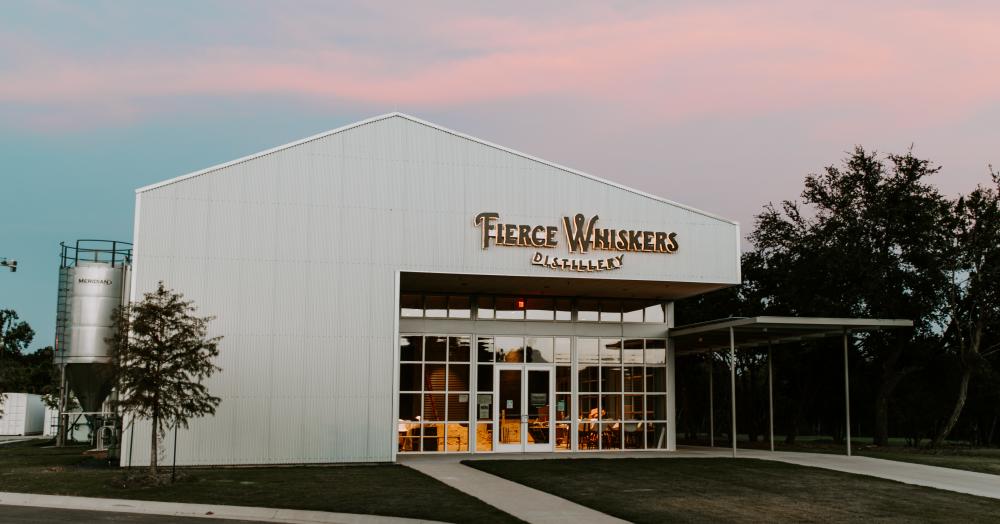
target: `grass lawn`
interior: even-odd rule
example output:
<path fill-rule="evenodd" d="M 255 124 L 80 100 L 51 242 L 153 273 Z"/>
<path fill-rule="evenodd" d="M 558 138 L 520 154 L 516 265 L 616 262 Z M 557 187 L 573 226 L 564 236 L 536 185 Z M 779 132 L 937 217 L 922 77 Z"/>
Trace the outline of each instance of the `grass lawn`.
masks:
<path fill-rule="evenodd" d="M 452 522 L 520 522 L 513 517 L 410 468 L 398 465 L 248 468 L 178 469 L 185 477 L 172 485 L 138 488 L 121 488 L 122 470 L 107 467 L 103 462 L 82 455 L 83 447 L 53 448 L 46 440 L 0 445 L 0 491 L 164 501 L 271 507 L 420 518 Z"/>
<path fill-rule="evenodd" d="M 839 472 L 762 460 L 717 458 L 709 459 L 652 458 L 648 459 L 591 459 L 526 461 L 508 460 L 468 460 L 464 464 L 556 495 L 632 522 L 776 521 L 927 521 L 954 522 L 995 521 L 1000 513 L 1000 501 Z"/>

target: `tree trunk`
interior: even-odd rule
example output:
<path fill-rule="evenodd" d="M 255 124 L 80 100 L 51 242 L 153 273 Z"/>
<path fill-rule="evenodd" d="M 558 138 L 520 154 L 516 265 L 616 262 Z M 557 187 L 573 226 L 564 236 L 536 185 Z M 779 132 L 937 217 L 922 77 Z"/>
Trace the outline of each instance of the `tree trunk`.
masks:
<path fill-rule="evenodd" d="M 965 366 L 961 378 L 958 395 L 952 412 L 948 420 L 932 441 L 931 447 L 936 448 L 940 447 L 950 434 L 957 423 L 963 410 L 967 397 L 968 387 L 970 382 L 972 371 L 969 366 Z"/>
<path fill-rule="evenodd" d="M 938 448 L 950 434 L 962 413 L 967 397 L 968 388 L 973 370 L 974 362 L 969 356 L 970 354 L 974 358 L 978 357 L 980 343 L 985 325 L 981 321 L 976 323 L 975 328 L 968 345 L 968 352 L 963 351 L 961 362 L 963 371 L 959 387 L 959 393 L 954 405 L 952 413 L 947 422 L 931 443 L 931 447 Z"/>
<path fill-rule="evenodd" d="M 151 434 L 151 446 L 150 467 L 149 472 L 154 478 L 158 473 L 157 469 L 158 463 L 158 415 L 155 411 L 152 417 Z"/>
<path fill-rule="evenodd" d="M 875 402 L 875 418 L 874 425 L 873 444 L 879 446 L 887 446 L 889 443 L 888 414 L 889 408 L 888 404 L 893 392 L 895 388 L 906 373 L 903 371 L 890 372 L 887 377 L 885 377 L 877 392 Z"/>

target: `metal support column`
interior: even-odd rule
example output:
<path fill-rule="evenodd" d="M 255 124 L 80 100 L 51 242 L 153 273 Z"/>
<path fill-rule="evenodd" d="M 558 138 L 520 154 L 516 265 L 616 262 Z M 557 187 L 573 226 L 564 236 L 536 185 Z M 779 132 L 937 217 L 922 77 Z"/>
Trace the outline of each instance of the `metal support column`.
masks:
<path fill-rule="evenodd" d="M 851 435 L 850 428 L 851 424 L 850 417 L 850 390 L 848 361 L 849 331 L 844 330 L 843 336 L 844 356 L 844 370 L 845 392 L 845 424 L 846 446 L 847 456 L 852 456 L 851 443 Z"/>
<path fill-rule="evenodd" d="M 769 412 L 769 434 L 770 450 L 774 452 L 774 433 L 773 402 L 773 374 L 771 342 L 769 338 L 768 343 L 768 356 L 767 360 L 768 364 L 768 384 Z"/>
<path fill-rule="evenodd" d="M 735 351 L 734 330 L 730 326 L 730 363 L 731 385 L 731 425 L 732 451 L 733 457 L 736 457 L 737 449 L 736 407 L 736 393 L 735 389 L 736 385 L 735 376 Z"/>
<path fill-rule="evenodd" d="M 58 416 L 56 446 L 61 447 L 65 446 L 68 430 L 68 421 L 65 414 L 67 405 L 67 401 L 68 395 L 66 386 L 65 363 L 65 359 L 60 365 L 60 383 L 58 409 Z M 46 424 L 50 423 L 48 420 Z"/>
<path fill-rule="evenodd" d="M 710 414 L 709 419 L 709 435 L 710 439 L 709 446 L 714 448 L 714 398 L 713 375 L 714 367 L 713 363 L 714 359 L 714 353 L 710 352 L 708 356 L 709 399 L 709 410 Z"/>

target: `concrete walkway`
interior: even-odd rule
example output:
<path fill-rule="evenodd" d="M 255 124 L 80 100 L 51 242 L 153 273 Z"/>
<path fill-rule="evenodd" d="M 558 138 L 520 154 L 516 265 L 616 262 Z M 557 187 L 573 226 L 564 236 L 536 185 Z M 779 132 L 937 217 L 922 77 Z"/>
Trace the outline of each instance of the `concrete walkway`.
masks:
<path fill-rule="evenodd" d="M 856 474 L 865 475 L 916 485 L 986 497 L 1000 499 L 1000 475 L 989 474 L 942 467 L 868 457 L 794 452 L 774 452 L 759 450 L 738 450 L 737 457 L 771 460 Z M 731 456 L 731 450 L 719 450 L 719 448 L 699 448 L 695 451 L 704 453 L 709 450 L 708 454 L 714 456 Z"/>
<path fill-rule="evenodd" d="M 462 465 L 460 461 L 474 456 L 462 454 L 463 455 L 407 455 L 398 457 L 398 462 L 434 478 L 456 489 L 480 499 L 489 504 L 518 518 L 531 523 L 624 523 L 625 521 L 577 504 L 556 496 Z M 521 457 L 525 455 L 491 455 L 492 458 L 509 458 Z"/>
<path fill-rule="evenodd" d="M 368 515 L 285 509 L 205 504 L 195 504 L 149 501 L 62 496 L 0 492 L 0 505 L 23 506 L 153 515 L 160 515 L 178 517 L 193 517 L 280 523 L 313 524 L 408 524 L 431 523 L 435 521 Z"/>

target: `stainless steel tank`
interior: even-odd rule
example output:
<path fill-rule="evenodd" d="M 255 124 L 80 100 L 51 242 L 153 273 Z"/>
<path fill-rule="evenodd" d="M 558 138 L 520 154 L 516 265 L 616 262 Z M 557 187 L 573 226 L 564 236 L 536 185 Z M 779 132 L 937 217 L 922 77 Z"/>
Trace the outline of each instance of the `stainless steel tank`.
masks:
<path fill-rule="evenodd" d="M 76 396 L 84 412 L 101 412 L 103 403 L 113 388 L 112 348 L 107 339 L 113 334 L 114 314 L 117 308 L 123 304 L 126 295 L 128 268 L 131 252 L 130 245 L 126 243 L 102 241 L 77 241 L 75 246 L 64 246 L 60 275 L 56 333 L 56 364 L 63 364 L 67 388 Z"/>

